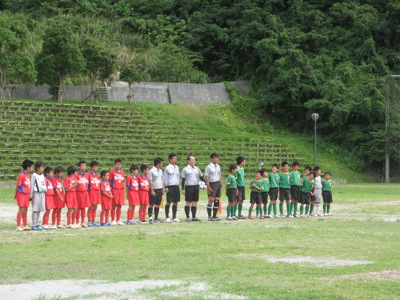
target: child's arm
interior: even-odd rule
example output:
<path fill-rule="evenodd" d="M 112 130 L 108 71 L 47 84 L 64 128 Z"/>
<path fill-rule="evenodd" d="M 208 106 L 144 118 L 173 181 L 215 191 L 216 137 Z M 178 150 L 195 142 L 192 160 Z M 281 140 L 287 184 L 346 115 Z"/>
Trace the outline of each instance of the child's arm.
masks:
<path fill-rule="evenodd" d="M 228 193 L 229 185 L 230 185 L 228 181 L 226 184 L 226 195 Z"/>
<path fill-rule="evenodd" d="M 56 187 L 54 190 L 55 190 L 55 194 L 56 194 L 60 201 L 64 201 L 64 200 L 59 191 Z"/>
<path fill-rule="evenodd" d="M 15 191 L 14 200 L 18 199 L 17 198 L 17 194 L 19 189 L 19 187 L 17 184 Z"/>

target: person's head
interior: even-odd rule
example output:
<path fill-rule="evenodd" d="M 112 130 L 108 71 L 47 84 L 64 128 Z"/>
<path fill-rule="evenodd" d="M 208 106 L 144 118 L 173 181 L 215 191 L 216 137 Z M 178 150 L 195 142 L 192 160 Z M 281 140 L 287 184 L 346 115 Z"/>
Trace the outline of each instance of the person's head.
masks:
<path fill-rule="evenodd" d="M 159 168 L 157 169 L 161 169 L 163 164 L 163 159 L 159 157 L 158 157 L 154 159 L 154 167 Z"/>
<path fill-rule="evenodd" d="M 54 173 L 57 177 L 61 178 L 64 171 L 65 171 L 64 168 L 60 167 L 62 166 L 58 166 L 54 169 Z"/>
<path fill-rule="evenodd" d="M 83 173 L 84 172 L 86 171 L 86 162 L 82 160 L 78 162 L 77 165 L 79 169 L 79 171 Z"/>
<path fill-rule="evenodd" d="M 44 171 L 45 166 L 43 162 L 39 161 L 35 163 L 35 172 L 39 173 L 37 174 L 42 174 Z"/>
<path fill-rule="evenodd" d="M 195 166 L 195 157 L 191 155 L 189 155 L 189 157 L 188 155 L 186 159 L 188 164 L 188 165 L 193 166 L 191 167 Z"/>
<path fill-rule="evenodd" d="M 301 164 L 297 161 L 294 161 L 292 165 L 293 170 L 296 171 L 299 169 L 300 165 Z"/>
<path fill-rule="evenodd" d="M 238 166 L 245 166 L 246 162 L 245 158 L 241 156 L 238 156 L 236 160 Z"/>
<path fill-rule="evenodd" d="M 213 164 L 217 164 L 219 160 L 219 155 L 217 153 L 213 153 L 210 155 L 210 159 Z"/>
<path fill-rule="evenodd" d="M 33 161 L 29 160 L 24 160 L 22 164 L 22 166 L 23 170 L 27 172 L 28 173 L 30 173 L 32 170 L 34 163 Z"/>
<path fill-rule="evenodd" d="M 135 165 L 131 165 L 130 168 L 130 172 L 134 175 L 136 175 L 137 174 L 139 169 L 138 165 L 134 164 Z"/>
<path fill-rule="evenodd" d="M 279 168 L 279 165 L 277 164 L 273 164 L 272 167 L 272 173 L 277 173 Z"/>
<path fill-rule="evenodd" d="M 103 170 L 100 172 L 100 176 L 103 180 L 108 181 L 109 179 L 109 172 L 105 170 Z"/>
<path fill-rule="evenodd" d="M 260 180 L 262 176 L 262 172 L 260 170 L 256 172 L 255 176 L 256 180 Z"/>
<path fill-rule="evenodd" d="M 177 161 L 177 157 L 176 154 L 172 153 L 170 154 L 169 154 L 168 158 L 169 162 L 171 165 L 175 165 Z"/>
<path fill-rule="evenodd" d="M 289 163 L 285 161 L 281 163 L 282 170 L 285 174 L 286 173 L 289 171 Z"/>
<path fill-rule="evenodd" d="M 236 174 L 237 166 L 233 164 L 232 163 L 229 167 L 229 173 L 232 174 Z"/>
<path fill-rule="evenodd" d="M 312 168 L 310 167 L 305 167 L 304 172 L 306 176 L 308 176 L 312 170 Z"/>
<path fill-rule="evenodd" d="M 46 167 L 44 170 L 44 172 L 45 176 L 51 178 L 54 174 L 53 169 L 50 167 Z"/>
<path fill-rule="evenodd" d="M 90 167 L 93 172 L 96 173 L 98 170 L 99 162 L 95 161 L 91 161 L 90 163 Z"/>
<path fill-rule="evenodd" d="M 70 176 L 75 174 L 76 172 L 76 167 L 71 165 L 71 167 L 70 165 L 67 169 L 67 175 L 68 175 Z"/>
<path fill-rule="evenodd" d="M 331 176 L 331 172 L 327 171 L 328 172 L 325 172 L 324 176 L 325 180 L 330 180 Z"/>
<path fill-rule="evenodd" d="M 143 164 L 140 166 L 140 170 L 143 175 L 147 175 L 149 171 L 149 166 L 147 164 Z"/>
<path fill-rule="evenodd" d="M 319 166 L 315 166 L 313 170 L 315 172 L 315 176 L 320 176 L 321 174 L 321 168 Z"/>
<path fill-rule="evenodd" d="M 268 170 L 264 168 L 260 170 L 263 178 L 267 178 L 268 176 Z"/>
<path fill-rule="evenodd" d="M 114 166 L 117 171 L 119 171 L 122 167 L 122 160 L 119 158 L 118 158 L 114 160 Z"/>
<path fill-rule="evenodd" d="M 313 171 L 311 171 L 308 175 L 308 177 L 310 181 L 314 179 L 316 176 L 315 172 Z"/>

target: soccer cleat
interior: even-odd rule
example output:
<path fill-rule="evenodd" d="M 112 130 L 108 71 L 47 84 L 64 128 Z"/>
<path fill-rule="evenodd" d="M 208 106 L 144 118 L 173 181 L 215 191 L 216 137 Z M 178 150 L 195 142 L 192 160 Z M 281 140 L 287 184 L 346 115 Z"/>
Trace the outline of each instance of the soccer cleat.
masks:
<path fill-rule="evenodd" d="M 151 218 L 149 218 L 149 224 L 153 224 L 153 219 Z"/>
<path fill-rule="evenodd" d="M 187 218 L 186 221 L 187 222 L 192 222 L 192 219 L 191 218 Z"/>
<path fill-rule="evenodd" d="M 177 218 L 174 218 L 172 221 L 175 223 L 179 223 L 181 221 Z"/>
<path fill-rule="evenodd" d="M 291 218 L 295 217 L 291 214 L 292 215 L 288 215 L 288 218 Z"/>
<path fill-rule="evenodd" d="M 154 219 L 154 223 L 162 223 L 161 220 L 157 219 Z"/>
<path fill-rule="evenodd" d="M 88 228 L 88 225 L 86 223 L 82 223 L 81 226 L 83 228 Z"/>
<path fill-rule="evenodd" d="M 94 227 L 100 227 L 100 224 L 98 222 L 94 222 L 92 223 Z"/>
<path fill-rule="evenodd" d="M 214 221 L 221 221 L 221 219 L 217 217 L 216 218 L 215 216 Z"/>
<path fill-rule="evenodd" d="M 87 225 L 87 227 L 94 227 L 94 224 L 92 222 L 88 222 Z"/>
<path fill-rule="evenodd" d="M 320 213 L 319 212 L 317 216 L 319 217 L 321 217 L 324 216 Z"/>
<path fill-rule="evenodd" d="M 272 218 L 271 215 L 266 215 L 265 218 Z"/>
<path fill-rule="evenodd" d="M 213 217 L 209 217 L 208 220 L 209 221 L 214 221 L 214 218 Z"/>
<path fill-rule="evenodd" d="M 232 216 L 232 220 L 237 220 L 239 219 L 235 216 Z"/>
<path fill-rule="evenodd" d="M 112 221 L 111 224 L 113 226 L 117 225 L 117 222 L 116 221 Z"/>
<path fill-rule="evenodd" d="M 327 216 L 333 216 L 333 214 L 329 213 L 327 213 Z"/>
<path fill-rule="evenodd" d="M 240 215 L 239 217 L 238 215 L 238 219 L 247 219 L 242 215 Z"/>
<path fill-rule="evenodd" d="M 50 226 L 52 227 L 50 228 L 54 229 L 58 229 L 58 227 L 54 224 Z"/>
<path fill-rule="evenodd" d="M 264 216 L 262 215 L 258 218 L 263 219 L 264 219 Z"/>
<path fill-rule="evenodd" d="M 57 225 L 57 228 L 60 229 L 65 229 L 66 227 L 60 224 L 61 225 Z"/>
<path fill-rule="evenodd" d="M 202 221 L 196 217 L 191 219 L 193 220 L 191 221 L 196 221 L 194 222 L 198 221 Z"/>
<path fill-rule="evenodd" d="M 282 214 L 279 215 L 280 218 L 284 218 L 285 216 Z"/>
<path fill-rule="evenodd" d="M 45 229 L 50 229 L 48 225 L 43 225 L 42 228 Z"/>
<path fill-rule="evenodd" d="M 248 219 L 254 219 L 254 218 L 251 214 L 250 216 L 249 214 Z"/>
<path fill-rule="evenodd" d="M 39 226 L 34 226 L 33 225 L 32 230 L 36 231 L 40 231 L 44 229 L 43 228 Z"/>
<path fill-rule="evenodd" d="M 128 220 L 126 223 L 126 225 L 133 225 L 132 221 Z"/>
<path fill-rule="evenodd" d="M 99 225 L 102 226 L 107 226 L 107 223 L 103 222 Z"/>
<path fill-rule="evenodd" d="M 170 218 L 166 218 L 165 222 L 167 223 L 171 223 L 172 222 Z"/>
<path fill-rule="evenodd" d="M 119 221 L 115 224 L 120 225 L 124 225 L 126 224 L 121 221 Z"/>
<path fill-rule="evenodd" d="M 16 231 L 23 231 L 24 230 L 21 226 L 17 226 L 16 229 Z"/>
<path fill-rule="evenodd" d="M 296 218 L 299 216 L 296 214 L 294 214 L 293 217 Z"/>
<path fill-rule="evenodd" d="M 24 226 L 23 229 L 25 231 L 30 231 L 31 229 L 31 227 L 29 226 Z"/>
<path fill-rule="evenodd" d="M 232 217 L 230 217 L 230 216 L 225 219 L 231 221 L 233 220 Z"/>

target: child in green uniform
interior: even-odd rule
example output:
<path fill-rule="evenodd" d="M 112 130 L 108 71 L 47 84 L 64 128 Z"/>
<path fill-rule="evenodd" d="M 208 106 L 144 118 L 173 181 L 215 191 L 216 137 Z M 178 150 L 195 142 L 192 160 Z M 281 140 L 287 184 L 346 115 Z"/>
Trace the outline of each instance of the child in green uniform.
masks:
<path fill-rule="evenodd" d="M 300 193 L 301 175 L 299 171 L 298 170 L 300 166 L 300 162 L 296 161 L 292 163 L 292 171 L 290 172 L 291 194 L 291 203 L 289 208 L 290 210 L 290 217 L 297 217 L 297 204 L 300 199 Z"/>
<path fill-rule="evenodd" d="M 324 216 L 332 216 L 332 214 L 330 212 L 330 206 L 333 201 L 332 198 L 332 194 L 331 190 L 332 188 L 331 173 L 329 172 L 325 172 L 324 176 L 324 180 L 322 180 L 322 188 L 323 206 L 323 210 Z"/>
<path fill-rule="evenodd" d="M 304 214 L 305 204 L 302 197 L 302 193 L 300 193 L 300 197 L 299 201 L 300 205 L 300 217 L 304 217 L 305 216 Z M 308 178 L 309 175 L 312 170 L 312 168 L 310 167 L 306 167 L 304 170 L 304 175 L 302 181 L 301 179 L 301 183 L 304 179 L 304 178 Z"/>
<path fill-rule="evenodd" d="M 263 189 L 263 182 L 261 179 L 262 175 L 261 171 L 257 171 L 256 176 L 255 174 L 255 179 L 251 181 L 250 186 L 251 191 L 250 198 L 251 207 L 249 209 L 248 219 L 253 219 L 252 213 L 254 205 L 255 203 L 257 206 L 256 208 L 257 216 L 260 215 L 260 218 L 264 218 L 262 214 L 261 199 L 261 192 Z"/>
<path fill-rule="evenodd" d="M 268 195 L 270 187 L 269 186 L 269 182 L 268 173 L 267 169 L 261 169 L 263 185 L 263 189 L 261 193 L 261 198 L 263 206 L 263 212 L 264 218 L 268 217 L 267 214 Z"/>
<path fill-rule="evenodd" d="M 306 205 L 305 212 L 305 217 L 309 217 L 309 210 L 311 199 L 311 195 L 315 194 L 314 193 L 315 185 L 314 177 L 315 179 L 315 174 L 314 172 L 310 172 L 308 176 L 309 177 L 304 177 L 301 186 L 301 193 L 302 203 Z"/>
<path fill-rule="evenodd" d="M 246 161 L 244 157 L 240 156 L 236 158 L 237 162 L 237 169 L 236 173 L 237 183 L 238 194 L 236 196 L 236 200 L 233 211 L 233 216 L 237 217 L 236 216 L 236 209 L 238 212 L 237 218 L 240 219 L 244 219 L 246 218 L 242 215 L 243 201 L 246 200 L 245 193 L 245 178 L 244 167 L 246 163 Z"/>
<path fill-rule="evenodd" d="M 291 181 L 290 183 L 291 176 L 289 172 L 289 164 L 285 161 L 281 164 L 282 168 L 282 172 L 279 173 L 280 178 L 279 191 L 279 197 L 280 203 L 279 205 L 280 217 L 284 217 L 283 211 L 283 207 L 284 201 L 286 201 L 287 211 L 287 217 L 291 216 L 290 215 L 290 203 L 291 197 L 290 193 L 291 185 Z"/>
<path fill-rule="evenodd" d="M 227 216 L 227 220 L 237 220 L 237 218 L 234 214 L 234 206 L 237 194 L 238 194 L 237 185 L 237 179 L 236 177 L 237 167 L 233 164 L 229 166 L 229 174 L 226 183 L 226 194 L 228 198 Z"/>
<path fill-rule="evenodd" d="M 278 168 L 279 168 L 278 164 L 273 164 L 272 167 L 272 173 L 268 175 L 269 180 L 269 184 L 270 188 L 269 192 L 270 198 L 270 203 L 268 207 L 268 216 L 266 217 L 270 218 L 272 217 L 271 212 L 273 208 L 274 217 L 276 218 L 277 216 L 277 210 L 276 203 L 278 196 L 278 191 L 280 179 L 280 177 L 278 173 Z"/>

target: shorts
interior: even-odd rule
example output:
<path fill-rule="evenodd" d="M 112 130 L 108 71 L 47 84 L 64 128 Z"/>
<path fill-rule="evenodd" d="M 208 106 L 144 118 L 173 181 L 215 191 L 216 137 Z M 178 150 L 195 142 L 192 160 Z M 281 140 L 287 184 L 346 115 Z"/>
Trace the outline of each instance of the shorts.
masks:
<path fill-rule="evenodd" d="M 180 202 L 180 191 L 179 186 L 169 186 L 167 187 L 168 189 L 167 198 L 167 202 L 174 202 L 172 203 Z"/>
<path fill-rule="evenodd" d="M 65 203 L 68 209 L 74 209 L 78 208 L 77 203 L 76 192 L 67 192 L 65 195 Z"/>
<path fill-rule="evenodd" d="M 190 202 L 198 202 L 199 200 L 199 186 L 197 185 L 193 186 L 185 186 L 185 201 Z"/>
<path fill-rule="evenodd" d="M 88 192 L 86 191 L 76 191 L 76 196 L 78 208 L 86 208 L 90 206 L 90 202 Z"/>
<path fill-rule="evenodd" d="M 294 186 L 296 185 L 292 186 L 291 187 L 290 192 L 292 200 L 296 200 L 299 201 L 300 199 L 300 195 L 301 189 L 300 191 L 300 186 Z"/>
<path fill-rule="evenodd" d="M 60 192 L 61 196 L 63 197 L 64 201 L 61 201 L 57 194 L 55 194 L 53 198 L 54 200 L 55 208 L 57 209 L 61 209 L 65 207 L 65 196 L 63 192 Z"/>
<path fill-rule="evenodd" d="M 241 201 L 246 200 L 245 193 L 245 188 L 244 186 L 242 187 L 237 187 L 238 191 L 238 195 L 236 196 L 236 200 Z"/>
<path fill-rule="evenodd" d="M 316 189 L 315 200 L 316 203 L 320 203 L 322 198 L 322 189 Z"/>
<path fill-rule="evenodd" d="M 139 190 L 139 193 L 140 205 L 147 206 L 149 205 L 149 191 L 145 190 Z"/>
<path fill-rule="evenodd" d="M 278 188 L 270 188 L 269 194 L 270 196 L 270 200 L 272 201 L 276 201 L 278 197 Z"/>
<path fill-rule="evenodd" d="M 303 204 L 309 205 L 311 200 L 311 196 L 310 193 L 307 193 L 301 192 L 301 198 L 300 203 Z"/>
<path fill-rule="evenodd" d="M 101 197 L 101 202 L 102 210 L 111 210 L 112 208 L 112 199 L 109 198 L 103 195 Z"/>
<path fill-rule="evenodd" d="M 209 185 L 212 190 L 211 194 L 209 191 L 208 196 L 209 197 L 217 198 L 221 197 L 221 184 L 218 180 L 218 182 L 210 182 Z"/>
<path fill-rule="evenodd" d="M 98 190 L 92 190 L 88 192 L 90 201 L 91 206 L 92 205 L 101 204 L 101 192 Z"/>
<path fill-rule="evenodd" d="M 41 193 L 37 192 L 33 192 L 32 203 L 32 210 L 35 212 L 44 212 L 45 210 L 45 199 L 46 197 L 44 192 Z"/>
<path fill-rule="evenodd" d="M 155 194 L 154 196 L 150 194 L 149 193 L 150 201 L 150 205 L 152 206 L 157 205 L 157 206 L 161 204 L 161 200 L 163 195 L 163 189 L 157 189 L 153 191 L 155 192 Z"/>
<path fill-rule="evenodd" d="M 24 193 L 20 193 L 18 192 L 16 196 L 17 203 L 19 207 L 27 207 L 29 206 L 30 194 Z"/>
<path fill-rule="evenodd" d="M 236 189 L 235 189 L 231 188 L 233 189 L 228 189 L 227 194 L 229 204 L 230 203 L 231 203 L 235 202 L 236 198 Z"/>
<path fill-rule="evenodd" d="M 268 192 L 261 192 L 261 200 L 264 205 L 266 205 L 268 202 Z"/>
<path fill-rule="evenodd" d="M 333 201 L 332 196 L 332 192 L 330 191 L 322 191 L 323 202 L 326 203 L 332 203 Z"/>
<path fill-rule="evenodd" d="M 123 205 L 125 204 L 125 200 L 124 189 L 115 189 L 115 188 L 111 190 L 113 195 L 112 204 L 115 205 Z"/>
<path fill-rule="evenodd" d="M 55 208 L 54 197 L 57 197 L 54 195 L 49 195 L 45 197 L 45 206 L 46 210 L 51 210 Z"/>
<path fill-rule="evenodd" d="M 139 193 L 140 192 L 131 190 L 129 191 L 128 192 L 128 198 L 129 206 L 136 206 L 140 205 L 140 200 Z"/>
<path fill-rule="evenodd" d="M 256 204 L 258 205 L 262 203 L 261 200 L 261 193 L 256 192 L 252 191 L 250 195 L 250 203 L 252 204 Z"/>
<path fill-rule="evenodd" d="M 290 194 L 290 190 L 291 192 L 290 188 L 280 188 L 279 193 L 279 200 L 282 201 L 287 200 L 285 201 L 290 201 L 291 199 Z"/>

